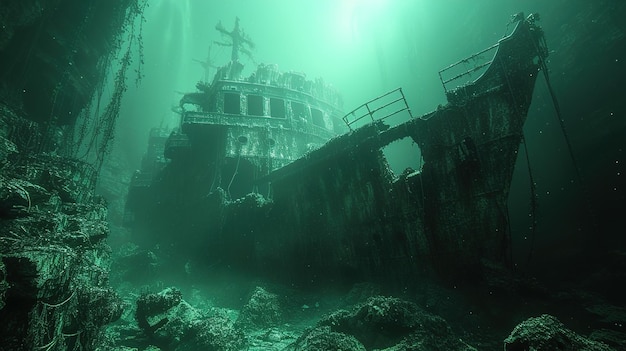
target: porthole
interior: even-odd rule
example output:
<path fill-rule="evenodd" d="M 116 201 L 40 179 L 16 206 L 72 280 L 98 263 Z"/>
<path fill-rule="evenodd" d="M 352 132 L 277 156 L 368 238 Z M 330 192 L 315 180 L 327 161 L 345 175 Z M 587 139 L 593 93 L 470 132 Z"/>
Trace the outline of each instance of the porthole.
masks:
<path fill-rule="evenodd" d="M 248 138 L 247 137 L 242 135 L 243 136 L 239 136 L 238 139 L 237 139 L 240 144 L 242 144 L 242 145 L 247 143 L 248 142 Z"/>

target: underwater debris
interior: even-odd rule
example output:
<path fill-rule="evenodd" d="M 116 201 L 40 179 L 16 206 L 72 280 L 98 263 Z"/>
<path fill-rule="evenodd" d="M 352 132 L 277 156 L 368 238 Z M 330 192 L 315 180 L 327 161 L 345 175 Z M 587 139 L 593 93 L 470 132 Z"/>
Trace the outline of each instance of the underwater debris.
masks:
<path fill-rule="evenodd" d="M 137 300 L 136 319 L 140 327 L 148 338 L 144 345 L 153 344 L 165 349 L 180 351 L 206 350 L 225 351 L 240 351 L 246 342 L 244 334 L 228 317 L 219 313 L 209 316 L 193 307 L 182 299 L 182 293 L 176 288 L 170 287 L 158 293 L 145 293 Z"/>

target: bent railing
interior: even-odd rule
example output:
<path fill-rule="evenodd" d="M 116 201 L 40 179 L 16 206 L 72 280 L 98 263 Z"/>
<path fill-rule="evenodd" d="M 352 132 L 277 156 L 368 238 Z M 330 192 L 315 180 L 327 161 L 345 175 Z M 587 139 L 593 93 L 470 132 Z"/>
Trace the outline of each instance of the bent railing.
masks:
<path fill-rule="evenodd" d="M 402 88 L 398 88 L 366 102 L 345 115 L 342 119 L 346 124 L 350 130 L 353 130 L 353 125 L 357 122 L 369 116 L 372 122 L 382 120 L 390 117 L 404 111 L 407 111 L 411 119 L 412 117 L 411 111 L 406 101 Z"/>

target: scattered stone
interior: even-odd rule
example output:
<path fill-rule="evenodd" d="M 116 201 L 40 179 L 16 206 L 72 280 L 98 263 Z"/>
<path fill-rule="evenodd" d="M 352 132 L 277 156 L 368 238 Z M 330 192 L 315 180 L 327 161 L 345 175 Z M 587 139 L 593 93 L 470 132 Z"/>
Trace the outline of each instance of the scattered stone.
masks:
<path fill-rule="evenodd" d="M 246 342 L 245 336 L 242 330 L 234 325 L 234 322 L 221 312 L 207 318 L 205 314 L 190 305 L 182 299 L 182 293 L 177 288 L 168 288 L 156 294 L 143 294 L 137 301 L 136 319 L 140 327 L 148 337 L 147 341 L 163 349 L 179 351 L 209 350 L 216 351 L 233 351 L 242 349 Z"/>
<path fill-rule="evenodd" d="M 223 351 L 239 351 L 245 349 L 246 341 L 245 335 L 241 329 L 237 328 L 231 320 L 221 315 L 217 315 L 209 318 L 192 322 L 190 329 L 182 342 L 173 350 L 178 351 L 193 351 L 200 350 Z"/>
<path fill-rule="evenodd" d="M 305 333 L 289 348 L 294 351 L 315 351 L 328 350 L 365 351 L 366 349 L 362 343 L 357 340 L 354 336 L 349 335 L 339 332 L 334 331 L 328 326 L 319 326 Z"/>
<path fill-rule="evenodd" d="M 556 318 L 550 315 L 545 314 L 539 317 L 530 318 L 516 326 L 508 337 L 504 341 L 504 351 L 524 351 L 528 350 L 539 351 L 570 350 L 587 351 L 609 351 L 614 350 L 605 344 L 585 338 L 568 329 Z"/>
<path fill-rule="evenodd" d="M 424 330 L 420 330 L 411 334 L 394 346 L 379 350 L 382 351 L 447 351 L 451 350 L 468 351 L 477 351 L 477 349 L 467 344 L 461 340 L 451 337 L 447 331 L 444 331 L 443 335 L 431 334 Z"/>
<path fill-rule="evenodd" d="M 142 294 L 137 301 L 136 313 L 135 317 L 139 326 L 148 336 L 152 336 L 156 330 L 168 322 L 166 314 L 174 307 L 180 304 L 182 300 L 182 293 L 177 288 L 168 288 L 156 294 L 152 293 Z"/>
<path fill-rule="evenodd" d="M 249 300 L 243 307 L 236 323 L 239 326 L 245 329 L 259 329 L 271 327 L 278 325 L 281 321 L 282 313 L 278 295 L 269 292 L 261 287 L 256 287 Z"/>
<path fill-rule="evenodd" d="M 280 330 L 276 328 L 270 328 L 261 336 L 262 340 L 271 343 L 278 343 L 285 339 L 291 337 Z"/>
<path fill-rule="evenodd" d="M 167 322 L 161 327 L 154 331 L 154 339 L 161 344 L 174 346 L 179 345 L 181 341 L 190 336 L 193 332 L 193 325 L 205 317 L 201 312 L 193 307 L 183 300 L 177 305 L 169 310 L 164 316 L 164 318 Z"/>
<path fill-rule="evenodd" d="M 427 313 L 414 303 L 391 297 L 376 296 L 370 298 L 365 302 L 355 306 L 352 310 L 339 310 L 327 316 L 318 322 L 318 326 L 327 326 L 333 331 L 353 336 L 358 340 L 368 349 L 411 350 L 475 350 L 454 336 L 446 321 L 440 317 Z"/>
<path fill-rule="evenodd" d="M 626 333 L 620 332 L 615 330 L 607 329 L 600 329 L 594 331 L 589 335 L 589 339 L 601 342 L 613 347 L 619 350 L 626 350 Z"/>

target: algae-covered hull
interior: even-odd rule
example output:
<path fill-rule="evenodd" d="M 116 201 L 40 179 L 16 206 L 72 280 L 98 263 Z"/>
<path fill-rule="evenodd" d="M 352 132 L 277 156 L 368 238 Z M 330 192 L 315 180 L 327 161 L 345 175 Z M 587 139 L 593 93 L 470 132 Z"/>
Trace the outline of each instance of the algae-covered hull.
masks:
<path fill-rule="evenodd" d="M 167 163 L 152 184 L 142 188 L 145 195 L 139 196 L 131 190 L 131 210 L 135 232 L 147 243 L 169 243 L 182 262 L 193 261 L 256 273 L 269 277 L 307 284 L 344 279 L 376 279 L 407 284 L 418 274 L 431 271 L 444 276 L 479 277 L 485 264 L 508 265 L 509 243 L 507 198 L 518 149 L 537 74 L 546 56 L 542 30 L 535 25 L 533 17 L 518 16 L 514 30 L 489 49 L 495 53 L 489 63 L 446 79 L 442 78 L 449 103 L 428 114 L 391 127 L 371 116 L 372 122 L 330 140 L 320 147 L 276 169 L 263 168 L 264 172 L 251 172 L 253 189 L 264 189 L 236 199 L 219 187 L 207 186 L 208 177 L 201 177 L 202 166 L 190 155 L 185 166 L 178 162 Z M 389 143 L 409 137 L 420 147 L 424 163 L 422 168 L 395 176 L 390 170 L 381 150 Z M 446 89 L 450 84 L 479 69 L 484 69 L 480 77 L 454 89 Z M 227 155 L 229 150 L 209 150 Z"/>

